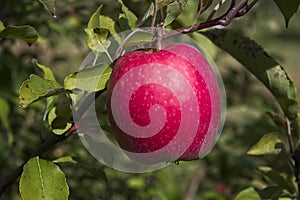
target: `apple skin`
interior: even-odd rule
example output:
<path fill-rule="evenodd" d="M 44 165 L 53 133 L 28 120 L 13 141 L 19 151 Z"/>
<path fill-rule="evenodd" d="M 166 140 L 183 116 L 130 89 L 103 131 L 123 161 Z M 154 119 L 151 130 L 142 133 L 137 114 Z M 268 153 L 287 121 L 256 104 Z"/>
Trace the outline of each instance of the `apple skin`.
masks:
<path fill-rule="evenodd" d="M 108 114 L 113 132 L 120 146 L 132 160 L 148 164 L 152 164 L 162 162 L 172 162 L 182 160 L 193 160 L 203 156 L 208 153 L 214 144 L 218 135 L 218 131 L 221 112 L 221 107 L 220 92 L 217 80 L 214 73 L 206 59 L 200 51 L 194 47 L 190 45 L 179 43 L 164 46 L 161 50 L 155 52 L 151 50 L 139 50 L 127 53 L 117 60 L 114 66 L 113 71 L 108 86 Z"/>

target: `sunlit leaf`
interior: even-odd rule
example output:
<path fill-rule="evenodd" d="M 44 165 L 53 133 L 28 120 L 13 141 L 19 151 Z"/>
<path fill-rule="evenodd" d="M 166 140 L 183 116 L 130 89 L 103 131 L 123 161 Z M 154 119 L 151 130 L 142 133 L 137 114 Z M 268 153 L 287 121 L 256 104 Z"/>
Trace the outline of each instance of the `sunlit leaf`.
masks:
<path fill-rule="evenodd" d="M 55 0 L 39 0 L 39 2 L 43 4 L 43 5 L 50 13 L 53 17 L 56 17 L 55 13 L 56 14 Z"/>
<path fill-rule="evenodd" d="M 180 1 L 175 1 L 167 6 L 167 13 L 164 24 L 166 26 L 172 23 L 181 12 L 182 12 L 186 5 L 188 0 L 178 0 Z"/>
<path fill-rule="evenodd" d="M 265 52 L 261 46 L 260 46 L 252 40 L 242 35 L 230 30 L 222 29 L 214 29 L 209 31 L 201 32 L 206 36 L 214 43 L 222 49 L 226 51 L 236 59 L 240 62 L 262 82 L 263 82 L 276 98 L 282 109 L 287 117 L 292 120 L 297 118 L 298 112 L 298 105 L 296 99 L 296 90 L 294 84 L 282 66 L 274 59 Z"/>
<path fill-rule="evenodd" d="M 36 30 L 33 27 L 26 25 L 22 26 L 8 26 L 1 31 L 0 34 L 0 38 L 13 39 L 20 39 L 25 41 L 29 44 L 27 45 L 31 45 L 36 42 L 38 38 L 38 34 Z"/>
<path fill-rule="evenodd" d="M 150 17 L 153 16 L 154 12 L 154 6 L 153 2 L 152 2 L 147 10 L 144 15 L 141 21 L 143 22 L 144 21 Z M 176 0 L 156 0 L 156 2 L 157 10 L 158 10 L 170 4 Z"/>
<path fill-rule="evenodd" d="M 98 91 L 104 89 L 112 71 L 111 67 L 105 64 L 102 64 L 87 68 L 81 71 L 73 73 L 66 77 L 64 81 L 64 87 L 69 90 L 79 89 L 82 90 L 92 92 Z"/>
<path fill-rule="evenodd" d="M 285 19 L 286 25 L 287 28 L 288 26 L 289 20 L 290 20 L 292 16 L 296 13 L 299 7 L 300 1 L 300 0 L 289 0 L 288 2 L 285 0 L 274 0 L 276 4 L 282 13 Z"/>
<path fill-rule="evenodd" d="M 235 200 L 261 200 L 260 196 L 259 195 L 255 190 L 253 187 L 249 187 L 245 189 L 240 192 L 234 199 Z"/>
<path fill-rule="evenodd" d="M 23 200 L 43 199 L 48 200 L 67 200 L 69 195 L 69 188 L 67 184 L 65 175 L 59 167 L 51 162 L 38 158 L 40 157 L 36 157 L 31 159 L 25 164 L 23 172 L 21 176 L 19 188 L 21 195 Z"/>
<path fill-rule="evenodd" d="M 137 20 L 137 18 L 134 13 L 129 10 L 123 2 L 122 0 L 118 0 L 121 5 L 121 8 L 126 17 L 126 18 L 128 22 L 128 24 L 131 29 L 135 28 Z"/>
<path fill-rule="evenodd" d="M 109 35 L 115 36 L 116 41 L 120 41 L 119 36 L 118 38 L 115 23 L 115 21 L 108 17 L 100 14 L 102 7 L 100 6 L 93 14 L 90 19 L 88 23 L 88 27 L 85 29 L 86 35 L 87 33 L 86 42 L 90 49 L 102 52 L 106 52 L 108 55 L 107 49 L 108 49 L 110 45 L 110 41 L 108 40 L 107 39 Z"/>
<path fill-rule="evenodd" d="M 26 108 L 24 107 L 26 107 L 30 104 L 41 99 L 55 95 L 56 95 L 65 91 L 65 89 L 58 83 L 54 81 L 44 79 L 36 75 L 32 74 L 29 79 L 24 81 L 21 86 L 19 91 L 20 107 Z"/>
<path fill-rule="evenodd" d="M 98 28 L 94 28 L 92 29 L 85 29 L 86 35 L 87 33 L 87 37 L 86 41 L 90 49 L 100 52 L 106 52 L 110 45 L 110 41 L 108 40 L 106 40 L 108 36 L 109 32 L 107 29 Z"/>
<path fill-rule="evenodd" d="M 279 134 L 277 133 L 270 133 L 265 135 L 254 145 L 253 145 L 247 153 L 250 155 L 260 155 L 273 154 L 277 154 L 281 152 L 281 147 L 280 149 L 277 145 L 282 142 L 281 141 L 279 138 Z"/>
<path fill-rule="evenodd" d="M 77 163 L 76 159 L 75 161 L 74 158 L 71 156 L 65 156 L 58 158 L 52 161 L 55 163 Z"/>

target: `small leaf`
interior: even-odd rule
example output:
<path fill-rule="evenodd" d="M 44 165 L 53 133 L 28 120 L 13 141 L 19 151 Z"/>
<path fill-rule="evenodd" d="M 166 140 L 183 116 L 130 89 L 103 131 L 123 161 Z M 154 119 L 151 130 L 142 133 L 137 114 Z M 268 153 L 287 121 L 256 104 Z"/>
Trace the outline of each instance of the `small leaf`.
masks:
<path fill-rule="evenodd" d="M 87 35 L 86 41 L 90 49 L 100 52 L 106 52 L 110 45 L 110 41 L 105 39 L 107 39 L 109 32 L 109 30 L 108 29 L 98 28 L 94 28 L 92 29 L 85 29 L 85 31 Z"/>
<path fill-rule="evenodd" d="M 128 38 L 126 40 L 123 45 L 123 48 L 127 48 L 128 47 L 137 45 L 142 44 L 151 43 L 153 41 L 154 37 L 154 35 L 152 33 L 145 31 L 141 29 L 134 29 L 135 33 Z"/>
<path fill-rule="evenodd" d="M 289 20 L 290 20 L 292 16 L 296 13 L 299 7 L 300 1 L 300 0 L 289 0 L 287 4 L 287 1 L 285 0 L 274 0 L 276 4 L 280 10 L 283 15 L 285 19 L 286 25 L 287 28 L 288 26 Z"/>
<path fill-rule="evenodd" d="M 282 188 L 287 190 L 292 194 L 294 193 L 295 189 L 292 183 L 292 180 L 287 180 L 286 177 L 287 177 L 284 173 L 271 168 L 271 167 L 266 166 L 262 166 L 258 168 L 261 173 L 265 176 L 269 178 L 272 182 L 277 184 L 278 186 L 282 187 Z"/>
<path fill-rule="evenodd" d="M 121 5 L 122 12 L 124 13 L 128 22 L 129 27 L 132 29 L 134 29 L 136 26 L 137 18 L 134 13 L 129 10 L 123 2 L 122 0 L 118 0 L 118 1 Z"/>
<path fill-rule="evenodd" d="M 32 59 L 31 62 L 32 63 L 38 68 L 42 70 L 43 74 L 43 78 L 48 80 L 55 81 L 56 81 L 55 77 L 51 69 L 47 67 L 44 65 L 38 63 L 37 59 Z"/>
<path fill-rule="evenodd" d="M 85 91 L 93 92 L 101 90 L 105 88 L 106 86 L 107 81 L 108 81 L 112 71 L 112 68 L 110 67 L 106 64 L 100 64 L 95 66 L 87 68 L 81 71 L 73 73 L 66 77 L 64 81 L 64 87 L 69 90 L 79 89 Z"/>
<path fill-rule="evenodd" d="M 262 199 L 281 199 L 279 198 L 283 192 L 283 188 L 279 186 L 268 186 L 266 187 L 262 190 L 259 191 L 259 193 Z"/>
<path fill-rule="evenodd" d="M 250 155 L 262 155 L 273 154 L 277 154 L 281 152 L 281 148 L 279 148 L 278 149 L 277 144 L 281 143 L 281 141 L 279 138 L 279 134 L 277 133 L 270 133 L 265 135 L 254 145 L 253 145 L 247 153 Z"/>
<path fill-rule="evenodd" d="M 29 79 L 23 82 L 21 86 L 19 91 L 20 107 L 24 108 L 28 106 L 30 104 L 41 99 L 55 95 L 59 94 L 60 93 L 65 92 L 65 89 L 56 82 L 54 81 L 44 79 L 36 75 L 32 74 Z"/>
<path fill-rule="evenodd" d="M 164 24 L 166 26 L 172 23 L 181 12 L 182 12 L 186 5 L 188 0 L 177 0 L 179 1 L 175 1 L 167 6 L 167 13 Z"/>
<path fill-rule="evenodd" d="M 285 114 L 290 120 L 297 118 L 298 114 L 298 106 L 296 98 L 296 89 L 294 84 L 284 69 L 276 60 L 271 57 L 256 43 L 250 39 L 233 31 L 225 29 L 214 29 L 208 31 L 202 32 L 205 36 L 209 38 L 212 42 L 227 52 L 241 63 L 254 75 L 270 90 L 277 100 Z"/>
<path fill-rule="evenodd" d="M 240 192 L 234 199 L 235 200 L 261 200 L 260 196 L 259 195 L 255 190 L 253 187 L 249 187 L 245 189 Z"/>
<path fill-rule="evenodd" d="M 5 28 L 5 27 L 2 21 L 0 21 L 0 32 L 4 30 Z"/>
<path fill-rule="evenodd" d="M 55 13 L 56 14 L 55 0 L 39 0 L 39 2 L 43 4 L 43 5 L 50 13 L 55 19 L 56 17 Z"/>
<path fill-rule="evenodd" d="M 25 164 L 23 172 L 21 176 L 19 188 L 21 195 L 22 199 L 25 200 L 42 199 L 49 200 L 47 199 L 56 200 L 67 200 L 69 195 L 69 188 L 67 184 L 65 175 L 59 167 L 51 162 L 38 158 L 40 157 L 36 157 L 31 159 Z"/>
<path fill-rule="evenodd" d="M 70 156 L 65 156 L 61 157 L 52 161 L 55 163 L 77 163 L 77 161 L 72 158 L 74 157 Z"/>
<path fill-rule="evenodd" d="M 94 12 L 89 21 L 88 26 L 85 30 L 86 34 L 87 34 L 86 41 L 87 44 L 90 49 L 101 52 L 106 52 L 108 55 L 107 49 L 108 49 L 110 45 L 110 41 L 108 40 L 107 39 L 109 35 L 109 34 L 116 37 L 115 38 L 119 43 L 121 39 L 117 36 L 117 32 L 115 26 L 115 21 L 110 18 L 106 16 L 100 15 L 100 14 L 102 7 L 101 5 L 96 11 L 97 12 Z"/>
<path fill-rule="evenodd" d="M 69 120 L 71 113 L 71 106 L 68 104 L 63 104 L 53 107 L 50 111 L 48 115 L 48 123 L 51 127 L 54 134 L 60 135 L 63 134 L 71 128 L 72 124 L 70 120 Z"/>
<path fill-rule="evenodd" d="M 32 27 L 27 25 L 23 26 L 9 26 L 4 29 L 0 32 L 0 38 L 13 39 L 20 39 L 25 41 L 29 44 L 27 45 L 31 45 L 36 42 L 38 38 L 38 34 L 36 30 Z"/>
<path fill-rule="evenodd" d="M 55 81 L 56 81 L 56 79 L 51 69 L 45 66 L 46 65 L 39 64 L 37 60 L 36 59 L 32 59 L 31 62 L 33 64 L 39 69 L 42 70 L 43 76 L 43 78 L 48 80 Z M 46 109 L 44 113 L 44 115 L 43 120 L 45 121 L 50 111 L 54 106 L 58 98 L 57 96 L 52 96 L 47 98 Z"/>
<path fill-rule="evenodd" d="M 147 10 L 144 15 L 141 21 L 142 22 L 143 22 L 150 17 L 153 16 L 154 12 L 154 6 L 153 2 L 152 2 Z M 159 10 L 164 7 L 170 4 L 176 0 L 156 0 L 157 11 L 158 10 Z"/>

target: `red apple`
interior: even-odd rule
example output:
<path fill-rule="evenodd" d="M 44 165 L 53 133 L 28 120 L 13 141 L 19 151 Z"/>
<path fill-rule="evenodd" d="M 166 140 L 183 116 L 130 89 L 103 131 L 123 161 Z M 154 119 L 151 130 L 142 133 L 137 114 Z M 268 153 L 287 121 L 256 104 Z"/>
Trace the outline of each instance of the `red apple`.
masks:
<path fill-rule="evenodd" d="M 178 43 L 165 46 L 162 50 L 157 51 L 149 50 L 139 50 L 127 53 L 116 61 L 108 86 L 108 110 L 109 118 L 113 131 L 120 146 L 132 160 L 144 163 L 151 164 L 162 162 L 171 162 L 181 160 L 193 160 L 203 156 L 211 149 L 215 142 L 220 128 L 224 124 L 220 123 L 222 109 L 221 92 L 216 76 L 209 63 L 201 52 L 191 45 Z"/>

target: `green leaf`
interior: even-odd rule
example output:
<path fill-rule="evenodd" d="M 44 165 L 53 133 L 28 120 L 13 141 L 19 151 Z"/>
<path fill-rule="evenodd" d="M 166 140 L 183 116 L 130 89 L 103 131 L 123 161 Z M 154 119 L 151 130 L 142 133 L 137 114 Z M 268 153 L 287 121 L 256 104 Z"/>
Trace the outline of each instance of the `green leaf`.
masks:
<path fill-rule="evenodd" d="M 128 22 L 129 27 L 132 29 L 134 29 L 136 26 L 137 18 L 134 13 L 129 10 L 123 2 L 122 0 L 118 0 L 118 1 L 121 5 L 122 12 L 124 13 Z"/>
<path fill-rule="evenodd" d="M 21 196 L 23 200 L 31 200 L 35 199 L 38 200 L 42 199 L 49 200 L 67 200 L 69 195 L 69 188 L 67 184 L 65 175 L 59 167 L 51 162 L 38 158 L 40 157 L 36 157 L 31 159 L 25 164 L 23 172 L 21 176 L 19 188 Z"/>
<path fill-rule="evenodd" d="M 101 52 L 107 52 L 107 50 L 109 47 L 111 43 L 109 40 L 106 40 L 108 36 L 109 32 L 109 30 L 101 28 L 96 28 L 92 29 L 85 29 L 85 31 L 87 35 L 86 41 L 89 48 L 96 51 Z"/>
<path fill-rule="evenodd" d="M 43 74 L 43 78 L 48 80 L 55 81 L 56 81 L 55 77 L 51 69 L 47 67 L 44 65 L 38 63 L 37 59 L 32 59 L 31 62 L 32 63 L 38 68 L 42 70 Z"/>
<path fill-rule="evenodd" d="M 175 1 L 167 6 L 167 13 L 164 24 L 166 26 L 172 23 L 181 12 L 182 12 L 186 5 L 188 0 L 177 0 L 179 1 Z"/>
<path fill-rule="evenodd" d="M 142 22 L 143 22 L 150 17 L 153 16 L 154 12 L 154 6 L 153 2 L 152 2 L 147 10 L 144 15 L 141 21 Z M 157 11 L 166 6 L 170 4 L 176 0 L 156 0 Z"/>
<path fill-rule="evenodd" d="M 245 189 L 240 192 L 234 199 L 235 200 L 261 200 L 260 196 L 259 195 L 255 190 L 253 187 L 249 187 Z"/>
<path fill-rule="evenodd" d="M 258 168 L 261 173 L 266 177 L 270 179 L 273 183 L 275 183 L 282 188 L 288 190 L 292 195 L 295 191 L 295 189 L 293 185 L 292 180 L 288 180 L 286 179 L 286 175 L 283 175 L 285 174 L 281 172 L 271 168 L 271 167 L 266 166 L 262 166 Z"/>
<path fill-rule="evenodd" d="M 70 120 L 69 120 L 71 113 L 71 105 L 67 104 L 63 104 L 54 107 L 49 111 L 48 118 L 48 123 L 51 127 L 53 132 L 54 133 L 58 135 L 64 134 L 66 132 L 71 128 L 72 124 Z"/>
<path fill-rule="evenodd" d="M 29 44 L 27 45 L 31 45 L 36 42 L 38 38 L 38 34 L 36 30 L 32 27 L 27 25 L 23 26 L 9 26 L 4 29 L 0 32 L 0 38 L 13 39 L 20 39 L 25 41 Z"/>
<path fill-rule="evenodd" d="M 50 13 L 55 19 L 56 17 L 55 12 L 56 14 L 55 0 L 39 0 L 39 2 L 43 4 L 43 5 Z"/>
<path fill-rule="evenodd" d="M 91 17 L 89 21 L 88 26 L 85 30 L 86 34 L 87 34 L 86 38 L 86 42 L 89 48 L 93 50 L 101 52 L 105 52 L 109 55 L 107 51 L 111 43 L 107 38 L 108 38 L 109 34 L 116 37 L 115 38 L 119 43 L 121 39 L 117 36 L 117 32 L 115 26 L 115 21 L 110 18 L 106 16 L 100 15 L 101 10 L 102 6 L 101 5 Z"/>
<path fill-rule="evenodd" d="M 281 148 L 278 148 L 277 144 L 282 143 L 280 139 L 279 138 L 279 134 L 274 132 L 275 133 L 270 133 L 265 135 L 254 145 L 253 145 L 247 153 L 250 155 L 262 155 L 273 154 L 277 154 L 281 152 Z"/>
<path fill-rule="evenodd" d="M 81 71 L 73 73 L 67 76 L 64 81 L 64 85 L 65 89 L 71 90 L 78 89 L 85 91 L 93 92 L 101 90 L 105 88 L 106 84 L 110 77 L 112 70 L 113 69 L 106 64 L 100 64 L 95 66 L 87 68 Z"/>
<path fill-rule="evenodd" d="M 74 157 L 70 156 L 65 156 L 61 157 L 52 161 L 55 163 L 77 163 L 77 161 L 72 158 Z"/>
<path fill-rule="evenodd" d="M 48 80 L 55 81 L 56 81 L 56 79 L 51 69 L 45 66 L 46 65 L 39 64 L 37 60 L 33 58 L 31 62 L 39 69 L 42 70 L 43 76 L 43 78 Z M 47 116 L 52 108 L 53 108 L 58 98 L 57 96 L 52 96 L 47 98 L 46 109 L 44 113 L 44 115 L 43 120 L 45 121 Z"/>
<path fill-rule="evenodd" d="M 24 108 L 34 102 L 44 98 L 59 94 L 66 91 L 65 90 L 59 83 L 58 83 L 54 81 L 44 79 L 36 75 L 32 74 L 29 79 L 23 82 L 21 86 L 19 91 L 20 107 Z"/>
<path fill-rule="evenodd" d="M 296 99 L 296 89 L 292 81 L 284 69 L 276 60 L 271 57 L 264 51 L 262 47 L 250 39 L 233 31 L 225 29 L 214 29 L 207 31 L 201 33 L 206 36 L 214 43 L 222 49 L 226 51 L 241 63 L 263 83 L 272 93 L 276 98 L 282 109 L 287 117 L 291 120 L 297 118 L 298 112 L 298 105 Z"/>
<path fill-rule="evenodd" d="M 8 144 L 11 145 L 12 145 L 13 141 L 13 135 L 12 130 L 10 124 L 10 120 L 9 118 L 11 110 L 10 106 L 7 100 L 3 98 L 0 97 L 0 122 L 6 130 L 8 134 Z"/>
<path fill-rule="evenodd" d="M 5 27 L 2 21 L 0 21 L 0 32 L 4 30 L 5 28 Z"/>
<path fill-rule="evenodd" d="M 279 197 L 281 196 L 283 192 L 283 188 L 279 186 L 268 186 L 263 189 L 259 191 L 259 193 L 262 199 L 280 199 Z"/>
<path fill-rule="evenodd" d="M 276 4 L 280 10 L 283 15 L 285 19 L 286 25 L 287 28 L 288 26 L 289 20 L 290 20 L 292 16 L 296 13 L 299 7 L 300 1 L 300 0 L 289 0 L 288 2 L 285 0 L 274 0 Z"/>
<path fill-rule="evenodd" d="M 90 19 L 88 23 L 88 27 L 86 28 L 91 29 L 100 28 L 109 30 L 112 36 L 113 35 L 117 34 L 115 27 L 115 21 L 110 18 L 106 16 L 104 16 L 100 14 L 102 7 L 101 5 L 93 14 Z"/>
<path fill-rule="evenodd" d="M 126 40 L 123 45 L 122 47 L 125 48 L 136 45 L 141 44 L 149 43 L 153 41 L 154 37 L 155 36 L 151 33 L 147 31 L 145 31 L 141 29 L 135 29 L 130 37 L 126 38 Z"/>

